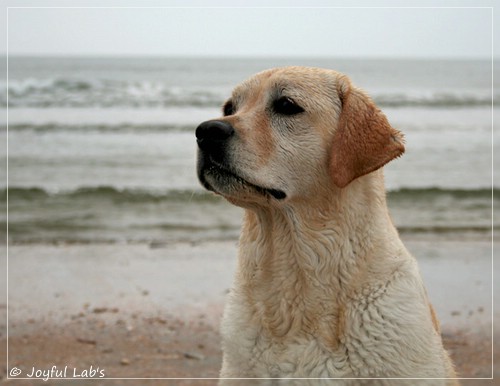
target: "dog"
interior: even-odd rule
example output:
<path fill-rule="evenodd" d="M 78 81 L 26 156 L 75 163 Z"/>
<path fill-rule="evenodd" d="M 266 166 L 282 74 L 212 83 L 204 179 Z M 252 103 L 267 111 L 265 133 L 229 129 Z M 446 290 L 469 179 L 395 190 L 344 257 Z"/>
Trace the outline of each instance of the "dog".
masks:
<path fill-rule="evenodd" d="M 347 76 L 332 70 L 304 67 L 282 67 L 261 72 L 237 86 L 223 107 L 223 116 L 200 124 L 196 130 L 198 150 L 197 172 L 201 185 L 245 210 L 239 245 L 239 257 L 233 285 L 225 308 L 221 328 L 223 356 L 220 383 L 238 378 L 336 378 L 335 384 L 426 385 L 457 385 L 456 375 L 451 361 L 442 344 L 439 325 L 423 284 L 416 261 L 405 248 L 388 213 L 382 168 L 388 162 L 402 155 L 405 149 L 402 133 L 395 129 L 366 93 L 353 85 Z"/>

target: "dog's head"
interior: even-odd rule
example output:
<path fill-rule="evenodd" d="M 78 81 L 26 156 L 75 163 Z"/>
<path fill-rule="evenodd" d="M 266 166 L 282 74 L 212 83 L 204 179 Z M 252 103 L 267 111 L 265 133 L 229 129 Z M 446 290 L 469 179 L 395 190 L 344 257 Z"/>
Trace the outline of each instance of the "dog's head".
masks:
<path fill-rule="evenodd" d="M 320 190 L 344 188 L 355 179 L 374 171 L 404 152 L 403 135 L 390 126 L 385 116 L 365 93 L 353 86 L 347 77 L 334 71 L 314 68 L 294 67 L 285 67 L 262 72 L 237 86 L 223 108 L 223 117 L 201 123 L 196 130 L 198 146 L 198 176 L 204 187 L 226 197 L 230 202 L 244 206 L 256 203 L 279 203 L 289 200 L 312 197 Z"/>

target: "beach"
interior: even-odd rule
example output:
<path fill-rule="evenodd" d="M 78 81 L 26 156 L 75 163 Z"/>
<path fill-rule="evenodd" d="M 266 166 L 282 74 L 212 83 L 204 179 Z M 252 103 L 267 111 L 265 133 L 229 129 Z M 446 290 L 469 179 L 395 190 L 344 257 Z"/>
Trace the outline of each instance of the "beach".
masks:
<path fill-rule="evenodd" d="M 9 352 L 9 368 L 21 369 L 16 384 L 29 385 L 37 383 L 31 377 L 53 368 L 70 376 L 94 373 L 95 377 L 120 378 L 216 378 L 221 364 L 220 338 L 218 330 L 225 297 L 231 285 L 233 271 L 236 263 L 237 245 L 235 241 L 199 243 L 99 245 L 23 245 L 9 247 Z M 406 241 L 407 248 L 416 256 L 428 291 L 441 323 L 443 338 L 462 378 L 491 378 L 491 318 L 492 314 L 491 245 L 488 241 L 419 240 Z M 170 380 L 170 384 L 215 384 L 215 380 Z M 492 384 L 488 381 L 473 380 L 463 383 L 473 385 Z M 169 384 L 163 379 L 155 379 L 140 384 Z M 98 382 L 94 384 L 121 384 L 119 379 Z M 5 343 L 6 325 L 2 323 L 1 337 Z M 6 304 L 2 304 L 2 313 L 6 313 Z M 500 353 L 497 338 L 495 352 Z M 1 282 L 0 288 L 6 288 L 6 282 Z M 2 376 L 6 378 L 5 367 Z"/>
<path fill-rule="evenodd" d="M 303 65 L 335 69 L 348 75 L 354 84 L 364 89 L 384 112 L 392 126 L 405 134 L 405 155 L 384 167 L 388 206 L 394 222 L 411 253 L 417 258 L 428 292 L 441 322 L 443 338 L 462 378 L 491 378 L 492 370 L 492 328 L 492 285 L 492 232 L 500 229 L 498 210 L 500 206 L 499 173 L 500 133 L 492 130 L 492 120 L 498 121 L 500 95 L 490 81 L 500 79 L 497 65 L 493 75 L 490 60 L 288 58 L 94 57 L 11 56 L 0 62 L 0 72 L 9 67 L 7 82 L 0 82 L 0 99 L 7 108 L 0 109 L 0 138 L 0 158 L 8 161 L 8 167 L 0 170 L 0 240 L 6 240 L 0 256 L 0 337 L 9 352 L 0 352 L 0 375 L 3 381 L 22 385 L 43 384 L 66 385 L 90 376 L 94 385 L 122 385 L 122 378 L 141 378 L 132 384 L 215 385 L 215 379 L 191 380 L 185 378 L 217 378 L 221 363 L 219 325 L 236 264 L 237 244 L 243 210 L 204 190 L 197 180 L 195 130 L 200 122 L 220 116 L 220 108 L 235 85 L 257 72 L 276 66 Z M 462 384 L 492 384 L 489 380 L 471 380 Z"/>

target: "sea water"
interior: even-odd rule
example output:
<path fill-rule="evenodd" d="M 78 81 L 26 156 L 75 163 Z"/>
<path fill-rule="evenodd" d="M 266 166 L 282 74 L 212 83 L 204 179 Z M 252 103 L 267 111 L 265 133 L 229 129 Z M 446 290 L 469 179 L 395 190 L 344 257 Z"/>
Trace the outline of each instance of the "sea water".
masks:
<path fill-rule="evenodd" d="M 441 60 L 282 59 L 256 58 L 82 58 L 8 57 L 8 75 L 0 84 L 0 100 L 3 105 L 0 132 L 5 145 L 0 148 L 0 156 L 9 166 L 0 169 L 0 190 L 2 197 L 0 240 L 6 240 L 8 195 L 8 241 L 12 243 L 58 243 L 135 242 L 162 243 L 182 241 L 235 240 L 238 236 L 242 211 L 201 188 L 195 173 L 196 153 L 195 128 L 202 121 L 220 116 L 220 107 L 235 85 L 258 71 L 282 65 L 308 65 L 334 69 L 349 75 L 353 82 L 370 94 L 394 127 L 405 133 L 406 154 L 385 167 L 389 204 L 394 221 L 403 235 L 490 239 L 492 229 L 492 203 L 500 207 L 498 171 L 500 139 L 491 122 L 500 117 L 498 85 L 493 84 L 491 61 Z M 6 60 L 2 60 L 0 68 L 7 75 Z"/>

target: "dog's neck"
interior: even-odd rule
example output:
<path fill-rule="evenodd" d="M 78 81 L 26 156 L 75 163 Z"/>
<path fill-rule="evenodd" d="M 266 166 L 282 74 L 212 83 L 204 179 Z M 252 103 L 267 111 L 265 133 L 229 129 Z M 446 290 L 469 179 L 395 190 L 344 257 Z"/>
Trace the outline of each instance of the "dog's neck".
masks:
<path fill-rule="evenodd" d="M 347 187 L 333 192 L 328 199 L 312 197 L 309 199 L 280 207 L 261 207 L 246 210 L 240 243 L 242 257 L 249 260 L 254 264 L 272 264 L 282 260 L 288 267 L 295 258 L 298 267 L 306 269 L 310 267 L 317 270 L 319 265 L 350 260 L 354 261 L 368 257 L 373 246 L 381 247 L 378 242 L 381 236 L 383 240 L 387 240 L 387 232 L 396 232 L 388 213 L 385 195 L 385 189 L 379 178 L 373 178 L 369 175 L 356 180 Z"/>
<path fill-rule="evenodd" d="M 318 302 L 326 306 L 325 301 L 336 303 L 348 287 L 355 281 L 361 280 L 364 274 L 359 267 L 368 267 L 367 260 L 374 256 L 380 256 L 381 247 L 389 253 L 400 245 L 383 245 L 382 240 L 393 239 L 400 240 L 387 212 L 383 183 L 376 184 L 377 179 L 366 176 L 341 190 L 337 190 L 329 200 L 310 200 L 302 205 L 296 203 L 278 208 L 270 207 L 246 211 L 240 242 L 239 268 L 237 277 L 238 285 L 255 305 L 263 308 L 262 314 L 277 316 L 276 335 L 286 334 L 292 327 L 290 323 L 283 322 L 277 315 L 286 315 L 290 312 L 282 312 L 284 307 L 304 307 L 311 302 Z M 328 202 L 323 206 L 315 206 L 313 202 Z M 388 233 L 396 233 L 396 237 L 387 238 Z M 310 283 L 316 283 L 316 287 L 312 287 Z"/>

